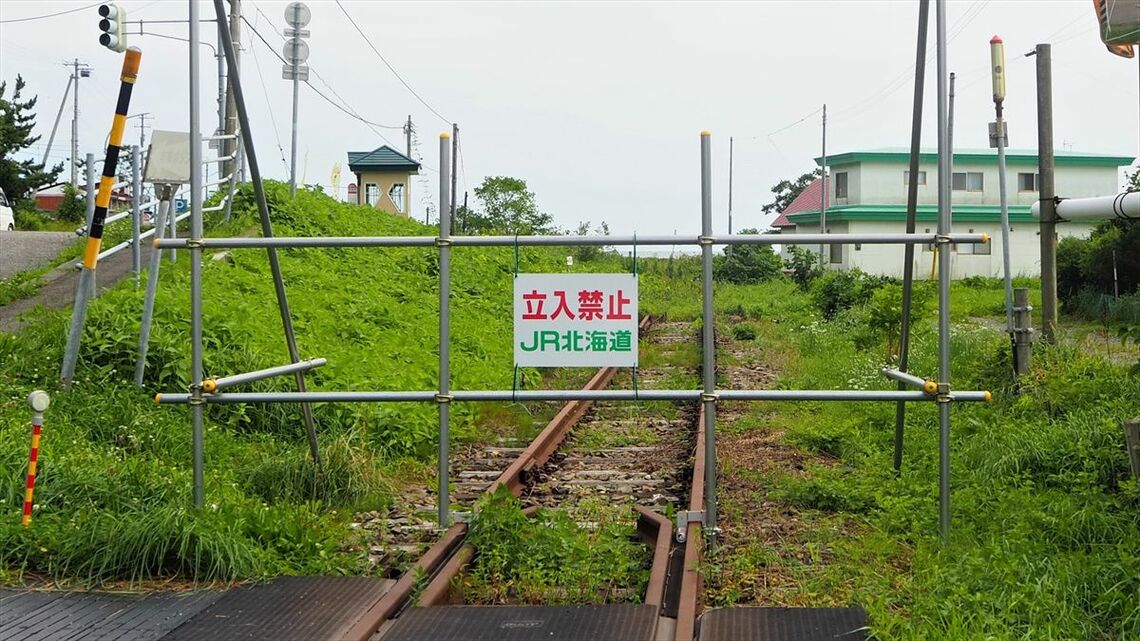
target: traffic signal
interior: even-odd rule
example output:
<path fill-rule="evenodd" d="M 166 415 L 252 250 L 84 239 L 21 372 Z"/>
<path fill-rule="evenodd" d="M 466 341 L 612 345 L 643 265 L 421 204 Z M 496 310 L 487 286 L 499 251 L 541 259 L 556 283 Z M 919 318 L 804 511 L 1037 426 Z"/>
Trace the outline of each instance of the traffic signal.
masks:
<path fill-rule="evenodd" d="M 125 26 L 126 12 L 113 3 L 99 5 L 98 12 L 101 17 L 99 27 L 102 32 L 99 38 L 100 44 L 116 52 L 124 52 L 127 48 L 127 37 Z"/>

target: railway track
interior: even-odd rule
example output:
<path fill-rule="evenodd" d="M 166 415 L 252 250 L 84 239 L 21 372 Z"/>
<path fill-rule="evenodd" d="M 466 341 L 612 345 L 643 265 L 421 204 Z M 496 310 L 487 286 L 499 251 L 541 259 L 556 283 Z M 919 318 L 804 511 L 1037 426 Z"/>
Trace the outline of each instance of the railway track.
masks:
<path fill-rule="evenodd" d="M 703 489 L 699 472 L 704 464 L 699 435 L 701 422 L 697 407 L 679 407 L 671 402 L 631 403 L 573 401 L 566 404 L 540 434 L 525 447 L 498 445 L 482 448 L 452 476 L 456 500 L 470 505 L 481 495 L 504 485 L 532 511 L 539 507 L 565 509 L 574 519 L 579 503 L 598 500 L 634 505 L 638 515 L 638 534 L 653 552 L 648 584 L 642 605 L 582 606 L 588 608 L 624 608 L 605 627 L 610 633 L 628 617 L 642 622 L 637 629 L 649 639 L 693 639 L 698 600 L 699 537 L 691 526 L 686 542 L 676 544 L 673 524 L 663 514 L 701 508 Z M 346 638 L 361 641 L 410 638 L 406 619 L 429 619 L 434 606 L 454 602 L 454 580 L 472 560 L 477 552 L 464 542 L 468 525 L 456 522 L 413 564 L 386 595 L 368 610 Z M 697 347 L 699 338 L 691 323 L 661 322 L 652 325 L 647 318 L 642 324 L 642 340 L 650 356 L 635 382 L 629 373 L 618 375 L 614 368 L 601 368 L 584 388 L 598 390 L 612 383 L 624 388 L 648 389 L 676 384 L 679 378 L 696 379 L 695 363 L 687 363 Z M 509 619 L 509 607 L 493 606 Z"/>

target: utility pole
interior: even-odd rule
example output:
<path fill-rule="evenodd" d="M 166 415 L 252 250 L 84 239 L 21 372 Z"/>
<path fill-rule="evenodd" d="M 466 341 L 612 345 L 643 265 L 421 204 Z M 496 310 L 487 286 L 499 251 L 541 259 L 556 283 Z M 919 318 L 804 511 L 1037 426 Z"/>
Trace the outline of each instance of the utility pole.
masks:
<path fill-rule="evenodd" d="M 827 233 L 827 225 L 826 221 L 827 209 L 828 187 L 827 180 L 826 127 L 826 104 L 824 104 L 822 111 L 822 139 L 821 172 L 820 220 L 820 226 L 819 231 L 821 235 Z M 827 244 L 820 244 L 820 262 L 823 267 L 827 267 L 828 263 L 827 252 Z"/>
<path fill-rule="evenodd" d="M 406 154 L 410 159 L 412 156 L 412 137 L 413 127 L 411 117 L 409 113 L 404 128 L 404 132 L 406 140 Z"/>
<path fill-rule="evenodd" d="M 303 29 L 311 19 L 311 12 L 305 4 L 300 2 L 292 2 L 287 7 L 285 13 L 286 21 L 290 28 L 286 29 L 284 36 L 291 38 L 285 44 L 285 59 L 289 62 L 283 69 L 283 77 L 292 81 L 292 133 L 290 175 L 290 194 L 295 197 L 297 178 L 297 140 L 299 87 L 300 81 L 308 79 L 308 67 L 304 65 L 308 55 L 308 45 L 301 39 L 309 36 L 309 31 Z"/>
<path fill-rule="evenodd" d="M 139 119 L 139 147 L 141 151 L 146 149 L 145 141 L 146 125 L 146 120 L 151 117 L 149 112 L 143 112 L 129 117 Z"/>
<path fill-rule="evenodd" d="M 1040 217 L 1039 221 L 1041 266 L 1042 310 L 1042 335 L 1044 340 L 1051 343 L 1055 340 L 1055 331 L 1057 323 L 1057 290 L 1055 221 L 1056 217 L 1055 203 L 1052 94 L 1051 83 L 1051 44 L 1038 44 L 1035 49 L 1037 89 Z"/>
<path fill-rule="evenodd" d="M 241 0 L 229 0 L 230 7 L 229 20 L 229 37 L 233 45 L 235 55 L 233 63 L 227 67 L 228 88 L 225 105 L 224 132 L 227 136 L 236 134 L 238 118 L 233 86 L 238 73 L 241 47 Z M 223 157 L 233 155 L 237 147 L 235 138 L 223 139 L 221 148 Z M 225 161 L 221 175 L 228 175 L 230 171 L 236 170 L 235 159 Z"/>
<path fill-rule="evenodd" d="M 730 135 L 729 174 L 728 197 L 728 234 L 732 236 L 733 230 L 732 220 L 733 206 L 733 166 L 734 144 L 734 139 Z"/>
<path fill-rule="evenodd" d="M 72 80 L 74 81 L 72 133 L 71 138 L 71 184 L 73 188 L 77 188 L 77 170 L 79 161 L 78 156 L 79 92 L 79 82 L 80 78 L 90 77 L 91 67 L 75 59 L 72 64 L 73 70 Z"/>
<path fill-rule="evenodd" d="M 74 80 L 73 76 L 69 74 L 68 82 L 65 88 L 65 92 L 63 97 L 48 140 L 42 163 L 46 168 L 48 159 L 59 123 L 69 95 L 72 84 Z"/>
<path fill-rule="evenodd" d="M 1013 313 L 1013 291 L 1012 284 L 1007 185 L 1005 149 L 1007 145 L 1006 126 L 1003 117 L 1003 106 L 1006 90 L 1004 45 L 1001 38 L 996 35 L 990 40 L 993 95 L 995 111 L 995 121 L 992 127 L 991 146 L 996 146 L 998 154 L 999 189 L 1001 224 L 1001 233 L 1003 249 L 1003 276 L 1005 295 L 1006 317 L 1006 330 L 1013 347 L 1015 373 L 1021 373 L 1017 361 L 1019 353 L 1016 347 Z"/>
<path fill-rule="evenodd" d="M 456 166 L 458 155 L 458 144 L 459 130 L 457 124 L 453 123 L 452 138 L 450 182 L 450 195 L 449 200 L 450 214 L 449 219 L 451 228 L 455 228 L 455 222 L 456 200 L 453 195 L 456 193 L 456 183 L 457 175 Z"/>

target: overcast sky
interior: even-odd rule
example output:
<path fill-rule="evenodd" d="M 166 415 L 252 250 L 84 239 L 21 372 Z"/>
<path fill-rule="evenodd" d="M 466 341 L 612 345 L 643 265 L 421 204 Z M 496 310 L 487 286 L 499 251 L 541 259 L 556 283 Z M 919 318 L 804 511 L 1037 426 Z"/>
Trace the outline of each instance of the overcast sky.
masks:
<path fill-rule="evenodd" d="M 458 198 L 491 175 L 525 178 L 541 206 L 566 228 L 582 220 L 607 221 L 614 232 L 666 233 L 699 231 L 699 131 L 713 131 L 715 225 L 726 227 L 729 137 L 735 137 L 734 227 L 765 225 L 761 211 L 775 182 L 808 171 L 820 150 L 820 114 L 784 129 L 828 103 L 828 153 L 908 144 L 918 2 L 592 3 L 391 3 L 341 1 L 390 64 L 442 119 L 416 98 L 376 56 L 333 1 L 312 0 L 311 45 L 312 84 L 372 122 L 395 127 L 375 130 L 339 111 L 303 84 L 300 97 L 299 172 L 307 183 L 331 184 L 334 163 L 343 165 L 342 193 L 351 180 L 345 154 L 386 144 L 403 149 L 402 121 L 411 114 L 426 170 L 413 183 L 413 215 L 422 220 L 427 199 L 437 200 L 438 134 L 457 121 L 463 149 Z M 1036 147 L 1034 59 L 1021 56 L 1039 42 L 1053 42 L 1056 149 L 1134 155 L 1138 144 L 1138 62 L 1111 56 L 1100 42 L 1090 1 L 949 1 L 949 69 L 958 75 L 955 143 L 958 148 L 987 146 L 986 123 L 992 119 L 988 39 L 999 33 L 1007 44 L 1010 147 Z M 63 63 L 77 57 L 95 70 L 80 86 L 80 152 L 101 152 L 114 108 L 120 56 L 99 46 L 96 8 L 28 22 L 25 18 L 83 7 L 91 3 L 0 0 L 0 78 L 10 82 L 20 73 L 39 100 L 37 157 L 41 156 L 69 74 Z M 291 84 L 281 78 L 281 62 L 247 28 L 243 30 L 243 79 L 263 176 L 288 177 Z M 151 36 L 130 36 L 145 54 L 130 113 L 150 112 L 158 129 L 188 131 L 187 44 Z M 266 40 L 280 50 L 285 2 L 243 0 L 244 13 Z M 211 47 L 200 46 L 202 131 L 209 134 L 217 125 L 216 64 Z M 187 2 L 130 0 L 120 3 L 133 21 L 186 18 Z M 930 56 L 923 144 L 934 147 L 934 55 Z M 49 157 L 59 162 L 69 154 L 70 103 Z M 146 31 L 186 37 L 186 24 L 146 25 Z M 203 40 L 217 44 L 213 24 L 203 23 Z M 212 3 L 202 2 L 201 16 L 213 18 Z M 126 141 L 138 140 L 138 128 L 130 126 Z"/>

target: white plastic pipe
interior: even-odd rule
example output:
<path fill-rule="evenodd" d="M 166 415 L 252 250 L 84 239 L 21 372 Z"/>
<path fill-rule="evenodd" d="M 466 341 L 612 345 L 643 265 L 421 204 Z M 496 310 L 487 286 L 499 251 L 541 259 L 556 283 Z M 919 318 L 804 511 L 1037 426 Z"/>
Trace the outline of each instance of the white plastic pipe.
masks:
<path fill-rule="evenodd" d="M 1063 199 L 1056 205 L 1056 213 L 1058 218 L 1068 221 L 1108 220 L 1114 218 L 1133 220 L 1140 220 L 1140 192 L 1128 192 L 1110 196 Z M 1039 218 L 1039 203 L 1034 203 L 1031 207 L 1032 216 Z"/>

